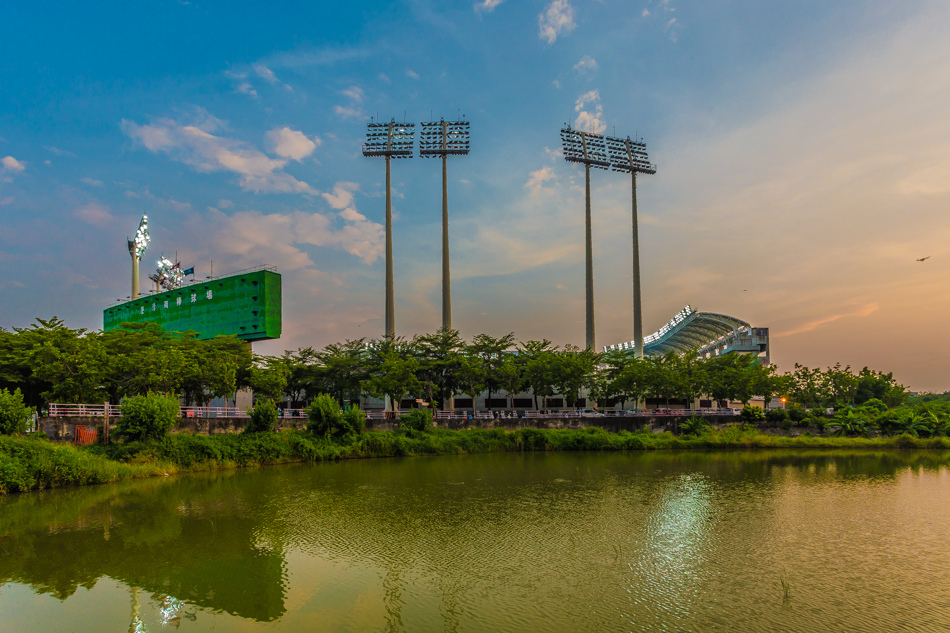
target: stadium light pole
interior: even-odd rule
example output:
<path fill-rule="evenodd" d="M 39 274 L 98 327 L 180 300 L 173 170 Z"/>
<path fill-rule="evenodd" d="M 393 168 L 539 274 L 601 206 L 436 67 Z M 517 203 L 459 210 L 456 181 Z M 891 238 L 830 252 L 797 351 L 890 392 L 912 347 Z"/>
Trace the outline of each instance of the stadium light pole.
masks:
<path fill-rule="evenodd" d="M 591 200 L 590 185 L 590 168 L 608 169 L 610 165 L 607 154 L 604 136 L 575 130 L 568 125 L 560 131 L 564 156 L 567 161 L 585 164 L 585 173 L 586 211 L 585 216 L 586 260 L 586 347 L 591 350 L 595 349 L 594 292 L 593 285 Z"/>
<path fill-rule="evenodd" d="M 637 189 L 637 173 L 655 175 L 657 167 L 649 162 L 645 144 L 642 139 L 634 141 L 629 136 L 625 139 L 610 137 L 605 138 L 611 169 L 618 172 L 630 173 L 632 181 L 632 223 L 634 331 L 635 357 L 643 358 L 643 337 L 642 326 L 638 226 Z"/>
<path fill-rule="evenodd" d="M 150 241 L 147 223 L 147 215 L 143 214 L 135 235 L 134 239 L 127 239 L 128 247 L 132 260 L 132 288 L 131 299 L 138 299 L 140 295 L 140 280 L 139 265 Z"/>
<path fill-rule="evenodd" d="M 368 123 L 366 140 L 362 150 L 364 156 L 371 157 L 383 156 L 386 160 L 386 279 L 385 337 L 395 337 L 394 296 L 392 244 L 392 214 L 390 162 L 392 158 L 412 158 L 415 128 L 414 124 L 396 123 L 393 118 L 389 123 Z"/>
<path fill-rule="evenodd" d="M 469 121 L 463 120 L 450 122 L 443 119 L 437 122 L 423 122 L 420 137 L 420 156 L 428 158 L 442 157 L 442 328 L 448 330 L 452 328 L 448 214 L 447 179 L 447 155 L 467 155 L 469 151 Z"/>

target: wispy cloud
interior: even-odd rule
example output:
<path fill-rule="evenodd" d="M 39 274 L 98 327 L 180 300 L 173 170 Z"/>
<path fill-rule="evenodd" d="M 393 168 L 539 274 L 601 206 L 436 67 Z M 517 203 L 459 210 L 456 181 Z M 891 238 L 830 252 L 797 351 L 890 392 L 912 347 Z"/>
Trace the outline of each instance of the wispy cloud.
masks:
<path fill-rule="evenodd" d="M 274 72 L 264 64 L 259 63 L 253 65 L 253 69 L 258 76 L 270 84 L 274 84 L 281 83 Z"/>
<path fill-rule="evenodd" d="M 302 132 L 287 127 L 270 129 L 265 135 L 265 147 L 271 152 L 281 157 L 299 161 L 313 153 L 322 143 L 320 137 L 309 138 Z"/>
<path fill-rule="evenodd" d="M 122 121 L 122 132 L 154 153 L 163 153 L 202 172 L 229 171 L 240 175 L 240 185 L 244 190 L 259 193 L 317 193 L 311 186 L 282 171 L 288 160 L 273 159 L 244 142 L 215 135 L 196 125 L 182 125 L 171 119 L 160 119 L 150 124 L 142 125 L 126 120 Z"/>
<path fill-rule="evenodd" d="M 560 34 L 571 32 L 576 26 L 574 19 L 574 9 L 567 0 L 553 0 L 542 12 L 539 16 L 539 38 L 552 45 Z"/>
<path fill-rule="evenodd" d="M 552 189 L 545 189 L 545 183 L 549 181 L 556 181 L 555 173 L 551 167 L 545 166 L 538 170 L 534 171 L 529 174 L 529 178 L 524 187 L 529 189 L 532 197 L 538 197 L 543 193 L 552 193 Z"/>
<path fill-rule="evenodd" d="M 831 323 L 840 319 L 854 317 L 865 317 L 871 315 L 879 309 L 879 303 L 870 303 L 852 311 L 825 316 L 807 322 L 793 329 L 774 334 L 773 337 L 785 337 L 803 333 L 810 332 L 826 324 Z"/>
<path fill-rule="evenodd" d="M 363 118 L 364 116 L 361 106 L 364 99 L 365 93 L 361 87 L 353 85 L 339 92 L 348 99 L 349 103 L 345 105 L 338 104 L 334 106 L 334 112 L 338 117 L 343 119 L 354 118 Z"/>
<path fill-rule="evenodd" d="M 504 0 L 483 0 L 480 2 L 476 2 L 473 9 L 477 12 L 493 12 L 495 8 L 504 2 Z"/>
<path fill-rule="evenodd" d="M 575 128 L 587 132 L 598 134 L 602 134 L 606 129 L 606 125 L 603 120 L 603 109 L 600 103 L 600 96 L 598 90 L 593 90 L 579 96 L 575 104 L 575 111 L 579 113 L 574 124 Z"/>
<path fill-rule="evenodd" d="M 591 56 L 585 55 L 573 66 L 573 70 L 580 75 L 586 75 L 594 72 L 598 69 L 598 65 L 595 59 Z"/>
<path fill-rule="evenodd" d="M 12 174 L 17 174 L 21 173 L 26 169 L 25 164 L 13 157 L 8 155 L 0 159 L 0 171 L 6 172 Z"/>
<path fill-rule="evenodd" d="M 99 187 L 103 187 L 103 181 L 88 177 L 80 178 L 80 182 L 81 182 L 90 186 Z"/>
<path fill-rule="evenodd" d="M 107 207 L 97 202 L 92 202 L 81 206 L 74 210 L 72 216 L 90 224 L 101 228 L 107 226 L 116 219 L 111 213 Z"/>
<path fill-rule="evenodd" d="M 353 205 L 353 192 L 359 190 L 359 184 L 354 182 L 341 181 L 334 184 L 331 193 L 324 192 L 321 195 L 333 209 L 343 209 Z"/>
<path fill-rule="evenodd" d="M 420 75 L 411 69 L 407 69 L 405 73 L 407 77 L 418 80 L 420 77 Z"/>

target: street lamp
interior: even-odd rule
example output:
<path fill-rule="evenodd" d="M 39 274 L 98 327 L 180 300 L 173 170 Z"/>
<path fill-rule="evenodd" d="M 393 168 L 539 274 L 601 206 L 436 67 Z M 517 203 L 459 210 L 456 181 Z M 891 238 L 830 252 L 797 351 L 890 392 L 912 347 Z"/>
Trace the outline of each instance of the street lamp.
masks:
<path fill-rule="evenodd" d="M 607 169 L 611 166 L 607 153 L 604 136 L 572 129 L 569 124 L 560 131 L 562 142 L 564 158 L 570 162 L 585 164 L 586 200 L 585 224 L 586 228 L 586 345 L 588 349 L 595 349 L 594 303 L 593 288 L 590 174 L 591 166 L 601 169 Z"/>
<path fill-rule="evenodd" d="M 147 215 L 143 214 L 135 235 L 134 239 L 127 239 L 128 247 L 132 260 L 132 288 L 131 299 L 138 299 L 140 294 L 139 269 L 139 264 L 150 241 L 147 223 Z"/>
<path fill-rule="evenodd" d="M 451 122 L 443 120 L 436 122 L 423 122 L 420 137 L 420 156 L 428 158 L 442 157 L 442 266 L 443 270 L 442 293 L 442 328 L 447 331 L 452 327 L 451 318 L 450 269 L 448 221 L 447 180 L 447 155 L 467 155 L 469 151 L 469 122 L 464 120 Z"/>
<path fill-rule="evenodd" d="M 386 160 L 386 283 L 385 336 L 395 337 L 392 243 L 392 214 L 390 158 L 411 158 L 413 152 L 415 125 L 405 123 L 396 123 L 393 118 L 389 123 L 368 123 L 366 140 L 362 150 L 364 156 L 372 157 L 383 156 Z"/>
<path fill-rule="evenodd" d="M 609 156 L 611 170 L 619 172 L 630 173 L 632 180 L 632 234 L 633 256 L 634 331 L 635 357 L 643 358 L 643 340 L 641 306 L 641 293 L 639 259 L 637 203 L 637 173 L 655 175 L 657 167 L 649 162 L 645 144 L 642 140 L 632 141 L 629 136 L 625 139 L 613 137 L 606 137 L 605 141 Z"/>

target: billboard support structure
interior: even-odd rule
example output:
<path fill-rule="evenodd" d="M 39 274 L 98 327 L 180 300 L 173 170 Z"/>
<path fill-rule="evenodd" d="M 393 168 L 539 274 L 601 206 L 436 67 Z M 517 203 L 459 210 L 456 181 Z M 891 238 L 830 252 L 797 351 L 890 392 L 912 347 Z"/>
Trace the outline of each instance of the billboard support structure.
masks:
<path fill-rule="evenodd" d="M 371 157 L 384 156 L 386 161 L 386 268 L 385 291 L 386 295 L 385 314 L 385 336 L 392 339 L 395 335 L 393 261 L 392 250 L 392 211 L 390 162 L 392 158 L 412 158 L 415 128 L 414 124 L 396 123 L 393 118 L 389 123 L 370 122 L 367 126 L 367 135 L 362 151 L 364 156 Z"/>

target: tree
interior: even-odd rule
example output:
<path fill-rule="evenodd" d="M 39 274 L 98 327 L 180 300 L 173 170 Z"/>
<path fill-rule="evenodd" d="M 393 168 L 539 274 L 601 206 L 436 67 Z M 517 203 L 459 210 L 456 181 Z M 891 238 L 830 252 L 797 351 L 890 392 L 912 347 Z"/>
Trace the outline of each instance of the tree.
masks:
<path fill-rule="evenodd" d="M 411 353 L 410 347 L 402 338 L 388 337 L 374 341 L 370 348 L 368 369 L 369 377 L 363 384 L 363 388 L 370 394 L 378 398 L 389 397 L 393 412 L 397 410 L 402 399 L 408 395 L 418 393 L 422 388 L 422 384 L 417 377 L 419 362 Z"/>
<path fill-rule="evenodd" d="M 460 388 L 459 384 L 458 373 L 462 360 L 462 351 L 465 347 L 465 343 L 461 338 L 457 330 L 441 328 L 435 333 L 419 336 L 413 341 L 420 363 L 420 372 L 424 377 L 424 382 L 435 387 L 435 394 L 430 391 L 429 396 L 430 403 L 435 395 L 441 403 L 443 410 L 447 409 L 450 400 Z"/>
<path fill-rule="evenodd" d="M 523 365 L 519 363 L 517 357 L 511 354 L 505 354 L 501 363 L 496 372 L 499 384 L 507 393 L 509 409 L 513 409 L 513 399 L 514 395 L 521 391 L 525 382 Z"/>
<path fill-rule="evenodd" d="M 254 365 L 251 369 L 250 384 L 256 395 L 275 400 L 280 400 L 283 394 L 290 375 L 290 371 L 280 358 L 269 356 L 256 356 Z"/>
<path fill-rule="evenodd" d="M 523 367 L 522 372 L 524 386 L 531 390 L 534 401 L 534 408 L 538 409 L 538 398 L 553 395 L 552 376 L 546 361 L 556 352 L 556 348 L 549 339 L 530 340 L 521 344 L 517 358 L 517 362 Z"/>
<path fill-rule="evenodd" d="M 473 410 L 476 397 L 485 389 L 485 371 L 483 366 L 478 359 L 471 358 L 466 356 L 462 358 L 457 371 L 457 375 L 460 391 L 473 399 Z"/>
<path fill-rule="evenodd" d="M 389 349 L 393 347 L 384 341 L 374 342 L 374 346 L 368 348 L 364 338 L 328 345 L 316 354 L 317 363 L 314 367 L 312 384 L 308 390 L 308 396 L 322 391 L 334 395 L 342 407 L 348 402 L 358 402 L 362 391 L 362 386 L 369 378 L 369 366 L 375 362 L 379 362 L 381 357 L 375 351 L 380 344 Z"/>
<path fill-rule="evenodd" d="M 24 404 L 22 394 L 18 388 L 12 393 L 5 389 L 0 389 L 0 435 L 11 435 L 22 434 L 28 429 L 34 409 Z"/>
<path fill-rule="evenodd" d="M 486 334 L 480 334 L 475 337 L 470 345 L 465 348 L 465 353 L 472 357 L 480 359 L 484 372 L 485 387 L 488 391 L 489 405 L 493 394 L 501 386 L 497 372 L 503 361 L 503 354 L 515 344 L 515 338 L 513 332 L 501 337 L 492 337 Z"/>
<path fill-rule="evenodd" d="M 152 393 L 144 395 L 131 397 L 124 400 L 121 406 L 121 416 L 116 425 L 116 431 L 119 436 L 132 441 L 138 440 L 161 439 L 174 425 L 179 415 L 179 406 L 177 396 Z"/>
<path fill-rule="evenodd" d="M 626 400 L 633 400 L 636 407 L 651 387 L 651 374 L 652 368 L 649 362 L 645 359 L 629 356 L 627 361 L 619 369 L 611 372 L 612 376 L 610 390 L 622 399 L 622 405 L 625 409 Z"/>
<path fill-rule="evenodd" d="M 594 371 L 598 355 L 590 349 L 582 349 L 569 344 L 561 353 L 552 355 L 553 367 L 553 385 L 565 398 L 569 407 L 575 407 L 579 396 L 579 391 L 586 383 L 590 374 Z"/>

